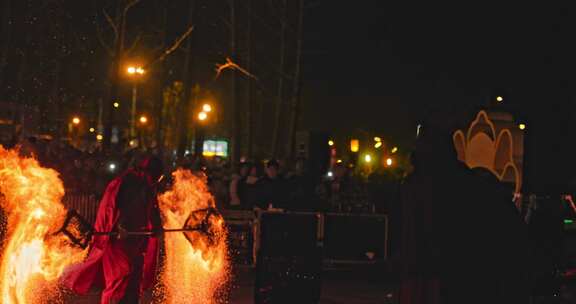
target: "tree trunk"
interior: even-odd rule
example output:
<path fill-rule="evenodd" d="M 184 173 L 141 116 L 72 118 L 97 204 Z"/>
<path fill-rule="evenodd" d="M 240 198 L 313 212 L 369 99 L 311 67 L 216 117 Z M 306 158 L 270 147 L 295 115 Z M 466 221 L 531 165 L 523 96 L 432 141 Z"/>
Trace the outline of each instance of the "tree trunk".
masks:
<path fill-rule="evenodd" d="M 189 139 L 189 121 L 190 103 L 192 87 L 192 75 L 193 49 L 193 37 L 189 37 L 186 42 L 186 54 L 184 63 L 183 92 L 183 98 L 180 104 L 179 137 L 177 153 L 177 157 L 181 158 L 184 156 Z M 195 18 L 196 8 L 195 10 L 196 0 L 190 0 L 189 3 L 188 22 L 187 23 L 188 27 L 192 26 Z"/>
<path fill-rule="evenodd" d="M 155 138 L 157 145 L 159 151 L 162 157 L 164 154 L 164 142 L 163 135 L 164 123 L 163 118 L 164 96 L 164 87 L 166 84 L 164 80 L 165 75 L 164 73 L 166 65 L 164 59 L 159 63 L 157 75 L 158 74 L 160 78 L 159 82 L 158 99 L 154 106 L 154 110 L 157 115 L 156 120 L 157 124 Z M 168 12 L 166 4 L 162 1 L 158 1 L 162 7 L 162 19 L 161 40 L 164 47 L 166 44 L 167 18 Z"/>
<path fill-rule="evenodd" d="M 231 75 L 230 81 L 232 97 L 231 96 L 232 104 L 232 120 L 231 129 L 232 133 L 231 139 L 232 149 L 231 154 L 232 168 L 235 169 L 241 157 L 241 138 L 242 134 L 241 129 L 242 112 L 241 101 L 239 91 L 240 88 L 237 79 L 237 73 L 234 71 Z M 237 63 L 241 65 L 240 56 L 238 56 L 237 29 L 236 0 L 229 0 L 230 14 L 230 52 L 233 59 L 238 61 Z"/>
<path fill-rule="evenodd" d="M 118 29 L 118 33 L 114 43 L 114 52 L 110 73 L 110 92 L 108 101 L 106 107 L 106 122 L 104 132 L 104 144 L 103 146 L 104 150 L 109 151 L 111 147 L 112 126 L 116 123 L 115 117 L 114 104 L 119 98 L 119 78 L 120 62 L 122 59 L 122 55 L 124 47 L 125 25 L 124 2 L 119 0 L 116 8 L 115 23 Z"/>
<path fill-rule="evenodd" d="M 250 79 L 248 84 L 247 91 L 247 102 L 246 117 L 247 135 L 246 139 L 247 151 L 247 156 L 252 159 L 253 155 L 253 137 L 254 125 L 253 121 L 254 113 L 254 80 Z M 247 13 L 248 19 L 247 23 L 246 56 L 246 67 L 252 74 L 253 70 L 253 54 L 252 41 L 253 37 L 252 28 L 252 8 L 253 0 L 247 0 Z"/>
<path fill-rule="evenodd" d="M 296 133 L 298 121 L 299 120 L 301 96 L 301 65 L 303 30 L 304 0 L 299 0 L 299 11 L 297 29 L 297 35 L 296 54 L 294 76 L 293 86 L 292 90 L 291 115 L 288 137 L 289 135 L 287 149 L 289 158 L 294 158 Z"/>
<path fill-rule="evenodd" d="M 284 78 L 285 52 L 286 29 L 287 17 L 286 19 L 287 5 L 287 0 L 281 0 L 280 14 L 280 25 L 281 23 L 280 36 L 281 36 L 280 41 L 279 72 L 278 89 L 277 93 L 276 104 L 275 116 L 272 147 L 272 157 L 278 157 L 278 150 L 279 142 L 281 135 L 281 123 L 282 125 L 281 117 L 283 105 Z"/>
<path fill-rule="evenodd" d="M 2 30 L 0 40 L 1 44 L 0 57 L 0 100 L 4 92 L 3 91 L 3 86 L 5 75 L 5 69 L 8 63 L 8 55 L 10 47 L 11 41 L 11 29 L 12 25 L 11 16 L 11 0 L 3 0 L 2 11 L 2 19 L 0 19 L 2 23 L 1 30 Z"/>

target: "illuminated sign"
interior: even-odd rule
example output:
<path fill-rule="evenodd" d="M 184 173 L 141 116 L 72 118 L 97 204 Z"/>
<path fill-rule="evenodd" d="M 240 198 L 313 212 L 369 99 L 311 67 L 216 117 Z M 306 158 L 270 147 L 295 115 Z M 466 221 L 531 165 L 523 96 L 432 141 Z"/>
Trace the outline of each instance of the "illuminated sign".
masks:
<path fill-rule="evenodd" d="M 228 143 L 227 141 L 219 140 L 206 140 L 203 144 L 203 150 L 202 154 L 207 157 L 219 156 L 220 157 L 227 157 L 228 155 Z"/>

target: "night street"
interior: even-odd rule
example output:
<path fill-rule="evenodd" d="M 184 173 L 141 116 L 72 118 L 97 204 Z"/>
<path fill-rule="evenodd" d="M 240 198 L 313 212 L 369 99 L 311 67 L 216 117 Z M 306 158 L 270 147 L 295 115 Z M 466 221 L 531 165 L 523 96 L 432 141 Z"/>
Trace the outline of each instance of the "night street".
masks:
<path fill-rule="evenodd" d="M 576 304 L 576 61 L 576 20 L 571 1 L 479 1 L 193 0 L 0 0 L 0 304 L 35 304 L 59 302 L 51 296 L 65 289 L 64 303 L 151 303 L 152 292 L 139 293 L 156 286 L 156 304 Z"/>
<path fill-rule="evenodd" d="M 383 281 L 374 278 L 368 279 L 360 274 L 356 274 L 350 277 L 332 274 L 327 277 L 323 283 L 322 289 L 321 304 L 347 304 L 351 303 L 362 304 L 393 304 L 397 303 L 394 298 L 393 288 Z M 228 303 L 237 304 L 253 304 L 253 275 L 251 269 L 245 268 L 239 271 L 231 283 L 232 287 Z M 69 297 L 65 303 L 74 304 L 99 304 L 99 294 L 95 293 L 82 297 Z M 150 303 L 150 293 L 144 303 Z"/>

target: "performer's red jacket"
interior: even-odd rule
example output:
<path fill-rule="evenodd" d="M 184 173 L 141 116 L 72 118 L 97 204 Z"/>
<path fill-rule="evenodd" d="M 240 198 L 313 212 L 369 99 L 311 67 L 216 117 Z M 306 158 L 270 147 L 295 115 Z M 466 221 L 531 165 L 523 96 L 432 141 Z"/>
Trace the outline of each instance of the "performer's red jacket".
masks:
<path fill-rule="evenodd" d="M 63 277 L 63 284 L 78 294 L 87 294 L 92 287 L 103 288 L 102 303 L 107 303 L 111 300 L 121 299 L 126 291 L 126 277 L 131 271 L 132 262 L 143 252 L 142 276 L 139 280 L 140 284 L 139 288 L 141 292 L 153 286 L 155 279 L 156 268 L 159 243 L 157 237 L 150 237 L 147 241 L 136 243 L 125 240 L 116 240 L 114 236 L 102 235 L 96 235 L 93 239 L 91 248 L 88 256 L 84 262 L 70 267 Z M 127 172 L 110 182 L 106 189 L 100 204 L 95 224 L 95 231 L 114 231 L 122 215 L 118 199 L 122 184 L 135 179 L 145 183 L 151 190 L 154 186 L 153 177 L 144 170 L 128 170 Z M 156 230 L 161 223 L 155 219 L 158 211 L 155 191 L 147 191 L 150 195 L 146 195 L 145 203 L 138 212 L 139 221 L 144 221 L 146 230 Z M 134 248 L 137 246 L 146 248 Z"/>

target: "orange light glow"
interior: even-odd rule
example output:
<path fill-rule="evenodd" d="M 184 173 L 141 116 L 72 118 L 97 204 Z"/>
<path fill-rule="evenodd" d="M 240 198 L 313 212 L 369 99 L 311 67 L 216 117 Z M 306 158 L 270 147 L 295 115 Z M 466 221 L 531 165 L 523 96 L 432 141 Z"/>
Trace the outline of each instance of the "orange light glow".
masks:
<path fill-rule="evenodd" d="M 200 112 L 198 115 L 198 119 L 201 121 L 203 121 L 207 119 L 207 113 L 205 112 Z"/>
<path fill-rule="evenodd" d="M 72 119 L 72 123 L 76 125 L 80 124 L 81 120 L 79 119 L 81 118 L 75 117 Z"/>
<path fill-rule="evenodd" d="M 64 235 L 54 234 L 63 223 L 66 216 L 66 210 L 61 201 L 64 194 L 63 184 L 56 171 L 41 167 L 35 159 L 19 157 L 17 151 L 3 149 L 0 145 L 0 205 L 8 213 L 7 220 L 8 224 L 6 236 L 4 241 L 0 271 L 0 291 L 3 304 L 46 303 L 56 303 L 58 295 L 58 279 L 66 267 L 82 260 L 87 252 L 70 245 Z"/>
<path fill-rule="evenodd" d="M 359 140 L 357 139 L 352 139 L 350 142 L 350 148 L 351 152 L 358 152 L 359 150 Z"/>
<path fill-rule="evenodd" d="M 203 112 L 207 112 L 207 113 L 212 111 L 212 106 L 209 104 L 204 104 L 202 108 L 203 110 Z"/>
<path fill-rule="evenodd" d="M 141 116 L 139 119 L 140 123 L 145 124 L 146 124 L 148 120 L 146 116 Z"/>
<path fill-rule="evenodd" d="M 214 237 L 210 238 L 199 232 L 191 232 L 192 242 L 189 242 L 183 233 L 173 233 L 165 235 L 166 258 L 161 274 L 165 303 L 190 303 L 190 299 L 194 299 L 194 303 L 204 303 L 208 304 L 219 303 L 221 299 L 217 299 L 217 291 L 225 285 L 229 278 L 229 262 L 226 243 L 227 233 L 222 216 L 209 217 L 209 230 Z M 215 207 L 215 202 L 206 184 L 206 176 L 198 176 L 187 170 L 178 170 L 173 173 L 174 181 L 172 189 L 159 196 L 159 204 L 165 229 L 181 228 L 187 220 L 189 214 L 193 211 Z"/>

